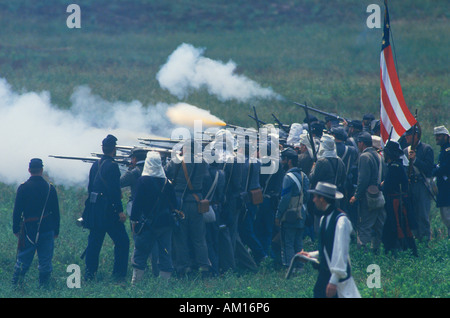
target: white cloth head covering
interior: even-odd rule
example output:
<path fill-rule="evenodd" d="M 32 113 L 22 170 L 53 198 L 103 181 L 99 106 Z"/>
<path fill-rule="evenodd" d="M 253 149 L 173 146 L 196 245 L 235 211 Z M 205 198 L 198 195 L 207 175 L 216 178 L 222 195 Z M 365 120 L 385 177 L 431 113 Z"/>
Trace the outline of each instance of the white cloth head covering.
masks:
<path fill-rule="evenodd" d="M 372 145 L 375 149 L 379 150 L 382 149 L 382 144 L 381 137 L 374 135 L 370 136 L 372 137 Z"/>
<path fill-rule="evenodd" d="M 334 137 L 328 134 L 323 134 L 321 138 L 320 139 L 320 146 L 318 156 L 318 158 L 327 157 L 333 158 L 337 158 L 336 146 Z"/>
<path fill-rule="evenodd" d="M 438 135 L 441 134 L 446 135 L 450 135 L 448 130 L 445 126 L 441 125 L 443 126 L 434 127 L 434 135 Z"/>
<path fill-rule="evenodd" d="M 300 146 L 301 144 L 305 145 L 311 158 L 313 157 L 313 153 L 312 149 L 311 144 L 308 133 L 305 130 L 300 136 L 299 141 Z"/>
<path fill-rule="evenodd" d="M 215 135 L 215 138 L 213 142 L 213 147 L 216 155 L 221 162 L 227 162 L 235 157 L 234 151 L 237 147 L 237 143 L 236 140 L 231 132 L 222 128 L 221 130 L 217 131 Z"/>
<path fill-rule="evenodd" d="M 160 178 L 166 178 L 166 176 L 164 170 L 162 166 L 161 157 L 159 153 L 154 151 L 149 151 L 147 154 L 143 169 L 142 176 L 150 176 Z"/>
<path fill-rule="evenodd" d="M 301 124 L 297 123 L 293 123 L 290 128 L 286 143 L 289 145 L 294 146 L 298 146 L 300 143 L 300 135 L 301 135 L 303 131 L 303 127 Z"/>

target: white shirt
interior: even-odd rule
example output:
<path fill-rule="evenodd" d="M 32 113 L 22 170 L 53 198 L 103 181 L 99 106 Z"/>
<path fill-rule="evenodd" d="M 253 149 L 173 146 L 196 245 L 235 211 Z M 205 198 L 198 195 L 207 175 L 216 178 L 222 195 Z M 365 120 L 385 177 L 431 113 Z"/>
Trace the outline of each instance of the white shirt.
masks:
<path fill-rule="evenodd" d="M 330 283 L 337 285 L 340 279 L 345 279 L 347 276 L 347 264 L 349 260 L 350 235 L 352 231 L 352 226 L 350 220 L 345 216 L 339 217 L 336 225 L 334 242 L 333 245 L 333 251 L 329 266 L 331 274 Z M 319 251 L 310 252 L 310 256 L 318 259 Z M 326 218 L 326 229 L 328 226 L 332 213 L 330 213 Z M 322 222 L 324 217 L 322 217 L 320 223 Z"/>

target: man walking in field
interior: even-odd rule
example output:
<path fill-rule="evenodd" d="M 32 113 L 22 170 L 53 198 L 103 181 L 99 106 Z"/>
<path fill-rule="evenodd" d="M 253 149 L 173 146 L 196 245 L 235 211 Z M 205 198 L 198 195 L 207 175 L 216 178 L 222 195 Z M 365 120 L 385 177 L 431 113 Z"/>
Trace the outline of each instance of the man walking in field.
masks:
<path fill-rule="evenodd" d="M 318 258 L 319 263 L 318 267 L 319 273 L 314 289 L 314 298 L 361 298 L 351 273 L 349 250 L 350 246 L 350 235 L 352 231 L 352 227 L 350 221 L 342 210 L 336 208 L 336 201 L 343 198 L 343 194 L 338 191 L 335 185 L 324 182 L 319 182 L 313 190 L 308 191 L 314 195 L 314 201 L 316 208 L 316 213 L 321 216 L 320 220 L 319 243 L 319 250 L 314 252 L 300 252 L 300 254 L 310 258 Z"/>

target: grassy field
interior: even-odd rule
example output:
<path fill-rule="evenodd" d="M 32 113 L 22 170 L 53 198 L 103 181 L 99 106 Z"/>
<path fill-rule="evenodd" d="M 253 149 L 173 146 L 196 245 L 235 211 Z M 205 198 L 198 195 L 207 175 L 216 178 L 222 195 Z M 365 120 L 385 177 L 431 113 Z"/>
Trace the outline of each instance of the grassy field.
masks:
<path fill-rule="evenodd" d="M 171 53 L 183 42 L 206 48 L 205 57 L 225 62 L 232 60 L 237 64 L 237 72 L 283 96 L 284 100 L 257 100 L 247 103 L 236 101 L 221 101 L 204 90 L 195 91 L 181 101 L 206 109 L 226 122 L 244 126 L 255 125 L 249 117 L 251 105 L 257 105 L 260 119 L 270 122 L 272 112 L 284 123 L 301 122 L 305 114 L 289 101 L 307 102 L 311 106 L 359 120 L 366 111 L 379 115 L 379 57 L 381 45 L 381 30 L 366 28 L 366 6 L 382 1 L 280 1 L 264 4 L 260 1 L 163 1 L 127 1 L 126 5 L 119 1 L 77 1 L 81 8 L 82 29 L 66 28 L 66 1 L 57 0 L 38 3 L 24 0 L 0 4 L 0 17 L 3 29 L 0 35 L 0 75 L 18 92 L 34 92 L 49 91 L 53 105 L 66 109 L 71 107 L 71 96 L 75 88 L 87 84 L 93 93 L 108 101 L 130 102 L 136 100 L 149 107 L 159 102 L 176 103 L 179 99 L 160 87 L 156 75 Z M 203 280 L 197 278 L 174 280 L 167 284 L 148 275 L 142 287 L 133 288 L 128 284 L 115 284 L 109 278 L 112 262 L 112 242 L 107 238 L 103 247 L 98 283 L 83 284 L 81 289 L 70 289 L 66 287 L 67 265 L 78 264 L 84 269 L 80 256 L 87 242 L 87 233 L 75 226 L 74 221 L 79 215 L 86 195 L 84 188 L 58 186 L 62 215 L 61 234 L 56 243 L 52 286 L 50 290 L 37 290 L 37 263 L 29 273 L 25 287 L 17 291 L 9 285 L 15 258 L 16 239 L 11 231 L 11 217 L 16 185 L 2 184 L 0 188 L 0 236 L 3 246 L 0 250 L 0 297 L 99 298 L 123 297 L 271 298 L 310 298 L 317 273 L 308 265 L 303 274 L 291 280 L 284 280 L 284 272 L 274 267 L 271 261 L 263 263 L 258 273 L 229 273 L 222 277 Z M 436 153 L 432 131 L 433 126 L 445 124 L 449 127 L 450 101 L 448 18 L 448 1 L 390 1 L 391 24 L 394 36 L 398 70 L 405 98 L 412 112 L 416 109 L 424 132 L 423 140 L 433 146 Z M 394 297 L 407 298 L 450 297 L 450 246 L 437 209 L 432 206 L 432 240 L 429 247 L 420 246 L 418 260 L 405 253 L 394 258 L 381 255 L 363 254 L 352 246 L 353 274 L 363 298 Z M 369 289 L 366 284 L 369 264 L 378 264 L 381 269 L 381 289 Z M 306 241 L 306 249 L 315 249 L 314 243 Z"/>

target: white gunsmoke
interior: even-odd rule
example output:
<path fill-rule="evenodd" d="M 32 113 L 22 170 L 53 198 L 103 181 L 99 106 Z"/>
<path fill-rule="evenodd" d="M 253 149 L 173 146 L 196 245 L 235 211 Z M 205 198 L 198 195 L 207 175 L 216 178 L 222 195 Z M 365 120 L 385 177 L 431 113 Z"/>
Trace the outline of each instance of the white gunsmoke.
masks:
<path fill-rule="evenodd" d="M 207 58 L 203 56 L 204 48 L 196 48 L 189 44 L 183 43 L 169 56 L 167 62 L 161 68 L 156 77 L 161 87 L 181 99 L 186 97 L 193 91 L 206 88 L 209 93 L 216 96 L 219 100 L 224 101 L 233 99 L 238 101 L 245 102 L 253 98 L 272 99 L 282 98 L 270 88 L 264 88 L 252 80 L 242 75 L 235 74 L 236 64 L 231 60 L 225 63 Z"/>

